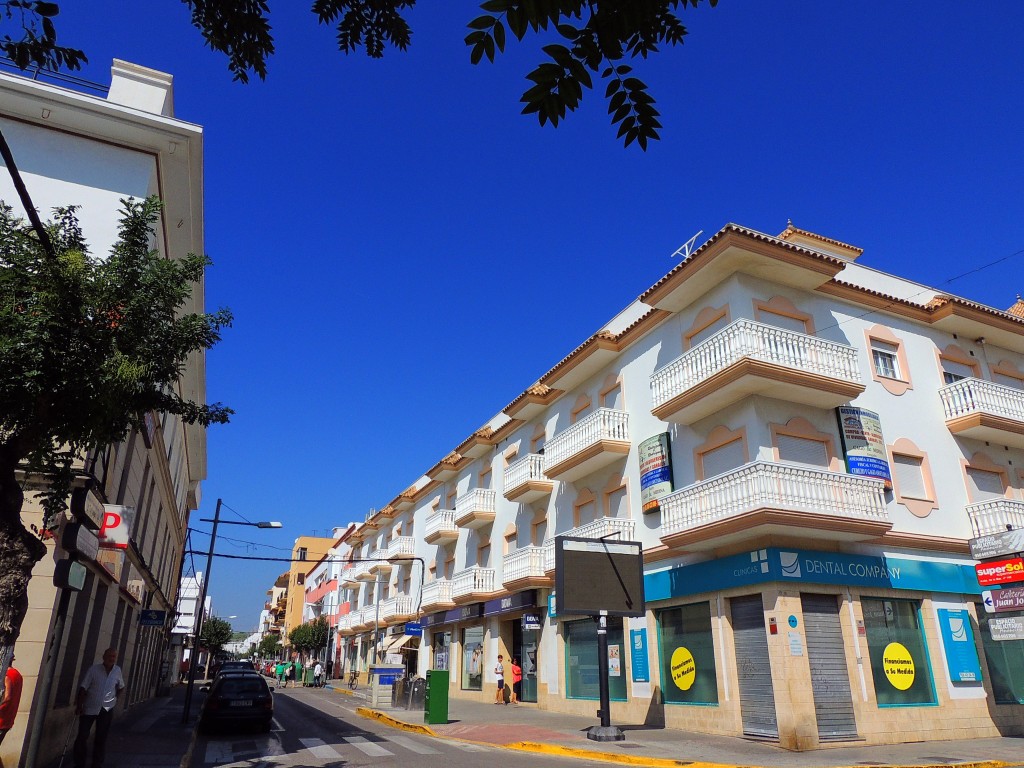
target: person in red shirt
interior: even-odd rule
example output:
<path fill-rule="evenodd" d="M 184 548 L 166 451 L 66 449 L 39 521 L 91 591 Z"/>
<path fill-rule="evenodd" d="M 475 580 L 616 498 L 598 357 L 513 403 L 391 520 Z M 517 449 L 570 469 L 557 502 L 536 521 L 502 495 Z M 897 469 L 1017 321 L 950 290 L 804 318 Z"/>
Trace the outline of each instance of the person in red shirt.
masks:
<path fill-rule="evenodd" d="M 513 658 L 511 667 L 513 683 L 510 702 L 518 707 L 522 677 L 522 669 L 518 658 Z"/>
<path fill-rule="evenodd" d="M 0 698 L 0 742 L 2 742 L 7 733 L 12 727 L 19 708 L 23 684 L 22 674 L 14 666 L 14 657 L 12 656 L 10 665 L 6 674 L 3 694 Z"/>

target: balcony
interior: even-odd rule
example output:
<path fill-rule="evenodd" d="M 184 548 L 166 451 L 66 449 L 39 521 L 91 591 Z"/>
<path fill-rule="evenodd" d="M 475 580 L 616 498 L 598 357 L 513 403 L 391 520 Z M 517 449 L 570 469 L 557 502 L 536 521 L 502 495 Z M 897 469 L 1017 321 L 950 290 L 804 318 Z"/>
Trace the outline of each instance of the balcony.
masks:
<path fill-rule="evenodd" d="M 1024 529 L 1024 501 L 1002 498 L 991 498 L 980 502 L 967 505 L 965 509 L 970 519 L 975 537 L 1004 532 L 1011 529 L 1016 530 Z"/>
<path fill-rule="evenodd" d="M 1024 448 L 1024 391 L 992 382 L 973 378 L 966 378 L 941 388 L 939 392 L 942 401 L 947 428 L 956 435 L 1018 448 Z"/>
<path fill-rule="evenodd" d="M 543 466 L 544 475 L 552 479 L 572 481 L 590 474 L 626 456 L 630 449 L 628 412 L 606 408 L 599 408 L 593 413 L 554 436 L 546 445 Z"/>
<path fill-rule="evenodd" d="M 373 562 L 360 562 L 354 564 L 355 576 L 356 580 L 364 582 L 369 581 L 375 581 L 376 577 L 372 569 Z"/>
<path fill-rule="evenodd" d="M 495 517 L 495 490 L 476 488 L 456 498 L 455 523 L 459 528 L 479 529 L 492 524 Z"/>
<path fill-rule="evenodd" d="M 445 609 L 454 607 L 455 604 L 452 598 L 452 588 L 453 582 L 448 579 L 436 579 L 435 581 L 425 584 L 422 589 L 422 611 L 427 612 Z"/>
<path fill-rule="evenodd" d="M 360 582 L 356 577 L 356 564 L 348 565 L 343 568 L 340 579 L 341 585 L 346 588 L 355 588 L 359 586 Z"/>
<path fill-rule="evenodd" d="M 392 624 L 406 621 L 414 617 L 412 597 L 406 596 L 399 596 L 386 599 L 380 603 L 379 621 L 383 624 Z"/>
<path fill-rule="evenodd" d="M 572 537 L 598 539 L 617 533 L 617 536 L 613 536 L 612 541 L 625 541 L 632 540 L 636 523 L 631 519 L 603 517 L 596 520 L 558 534 Z M 544 568 L 546 573 L 552 573 L 555 569 L 555 556 L 554 539 L 548 539 L 543 546 L 544 552 Z"/>
<path fill-rule="evenodd" d="M 832 541 L 855 541 L 880 537 L 891 528 L 881 481 L 801 466 L 778 463 L 755 462 L 668 495 L 661 499 L 662 521 L 660 537 L 666 545 L 691 550 L 713 549 L 726 544 L 780 534 Z"/>
<path fill-rule="evenodd" d="M 455 510 L 439 510 L 426 518 L 424 540 L 427 544 L 436 545 L 441 545 L 457 541 L 459 534 L 459 530 L 455 523 Z"/>
<path fill-rule="evenodd" d="M 749 396 L 759 395 L 818 408 L 832 408 L 848 402 L 864 391 L 859 369 L 856 348 L 845 345 L 741 318 L 651 375 L 652 414 L 660 420 L 691 424 Z"/>
<path fill-rule="evenodd" d="M 550 495 L 555 484 L 543 472 L 543 454 L 529 454 L 512 463 L 505 469 L 503 485 L 505 499 L 521 503 L 530 503 Z"/>
<path fill-rule="evenodd" d="M 387 549 L 387 556 L 390 561 L 411 559 L 415 557 L 415 540 L 413 536 L 399 536 L 392 539 Z"/>
<path fill-rule="evenodd" d="M 495 569 L 474 566 L 459 572 L 455 573 L 452 582 L 452 599 L 457 604 L 468 603 L 483 599 L 495 592 Z"/>
<path fill-rule="evenodd" d="M 369 571 L 375 575 L 386 575 L 391 573 L 393 566 L 388 560 L 388 547 L 375 549 L 370 556 L 375 560 L 369 564 Z"/>
<path fill-rule="evenodd" d="M 351 613 L 347 615 L 339 617 L 337 626 L 339 634 L 348 635 L 354 633 L 353 619 L 359 615 Z"/>
<path fill-rule="evenodd" d="M 512 591 L 541 587 L 549 587 L 553 585 L 553 579 L 545 573 L 545 546 L 528 545 L 504 556 L 502 569 L 504 589 Z"/>

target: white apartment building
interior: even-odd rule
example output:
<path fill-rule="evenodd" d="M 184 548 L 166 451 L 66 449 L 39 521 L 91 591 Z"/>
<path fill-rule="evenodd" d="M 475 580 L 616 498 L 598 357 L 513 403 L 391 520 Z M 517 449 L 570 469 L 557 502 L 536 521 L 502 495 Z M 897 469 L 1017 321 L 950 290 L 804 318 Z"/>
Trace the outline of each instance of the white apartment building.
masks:
<path fill-rule="evenodd" d="M 663 723 L 670 728 L 769 739 L 797 751 L 856 741 L 880 743 L 1024 733 L 1024 641 L 993 641 L 967 541 L 974 536 L 1024 525 L 1024 302 L 996 310 L 862 265 L 861 249 L 790 226 L 776 237 L 729 224 L 558 363 L 350 536 L 355 558 L 340 576 L 353 610 L 338 623 L 349 665 L 363 669 L 376 653 L 403 649 L 413 670 L 448 669 L 451 696 L 491 702 L 497 654 L 520 659 L 524 675 L 521 699 L 547 709 L 593 715 L 598 694 L 596 627 L 591 617 L 554 615 L 554 536 L 617 536 L 643 544 L 646 614 L 610 622 L 612 723 Z M 421 641 L 400 631 L 416 618 L 424 627 Z"/>
<path fill-rule="evenodd" d="M 87 562 L 84 587 L 78 592 L 54 589 L 54 562 L 67 556 L 54 538 L 47 541 L 50 553 L 36 565 L 29 587 L 29 609 L 14 653 L 25 681 L 19 716 L 0 748 L 0 761 L 13 766 L 31 753 L 38 766 L 56 761 L 64 742 L 52 734 L 65 734 L 74 718 L 73 697 L 82 673 L 110 647 L 117 649 L 128 687 L 119 705 L 126 708 L 153 696 L 177 675 L 168 632 L 174 624 L 188 514 L 199 506 L 201 481 L 206 477 L 206 440 L 204 428 L 183 425 L 178 418 L 155 413 L 144 415 L 144 429 L 132 431 L 124 442 L 91 452 L 80 469 L 69 517 L 95 529 L 102 524 L 106 505 L 121 505 L 128 539 L 123 549 L 101 549 L 98 559 Z M 201 128 L 174 117 L 172 79 L 169 75 L 115 60 L 110 87 L 95 94 L 80 92 L 83 80 L 56 78 L 46 82 L 0 72 L 0 124 L 34 203 L 45 220 L 55 206 L 77 205 L 84 234 L 94 254 L 105 255 L 116 238 L 121 199 L 157 194 L 166 204 L 153 246 L 170 259 L 203 251 L 203 136 Z M 196 354 L 178 385 L 183 396 L 203 403 L 205 396 L 205 361 Z M 6 167 L 0 169 L 0 198 L 24 215 Z M 34 499 L 26 498 L 25 526 L 41 526 L 41 514 Z M 203 312 L 203 285 L 195 289 L 192 310 Z"/>

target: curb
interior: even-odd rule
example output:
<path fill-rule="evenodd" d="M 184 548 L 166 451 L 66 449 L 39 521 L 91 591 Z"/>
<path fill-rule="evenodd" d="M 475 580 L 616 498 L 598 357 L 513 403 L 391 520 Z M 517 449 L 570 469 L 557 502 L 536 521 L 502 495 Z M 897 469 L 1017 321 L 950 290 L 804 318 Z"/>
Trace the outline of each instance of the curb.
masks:
<path fill-rule="evenodd" d="M 338 688 L 331 686 L 327 688 L 333 692 L 343 694 L 349 696 L 355 696 L 355 691 L 348 689 L 342 688 Z"/>
<path fill-rule="evenodd" d="M 355 712 L 366 719 L 373 719 L 391 727 L 408 732 L 439 738 L 438 734 L 426 725 L 410 724 L 392 717 L 380 711 L 365 707 L 358 707 Z"/>
<path fill-rule="evenodd" d="M 508 744 L 500 744 L 448 737 L 437 733 L 427 726 L 407 723 L 383 712 L 366 707 L 358 707 L 355 712 L 364 718 L 371 719 L 400 730 L 450 741 L 457 741 L 524 752 L 562 757 L 657 768 L 758 768 L 749 764 L 739 765 L 620 754 L 594 751 L 539 742 L 516 742 Z M 885 764 L 873 765 L 872 768 L 1023 768 L 1024 762 L 1007 762 L 995 760 L 949 763 L 933 763 Z M 861 766 L 849 766 L 845 768 L 864 768 Z"/>
<path fill-rule="evenodd" d="M 192 728 L 190 740 L 187 748 L 179 764 L 179 768 L 187 768 L 191 765 L 193 753 L 197 738 L 198 726 L 198 720 L 197 724 Z"/>

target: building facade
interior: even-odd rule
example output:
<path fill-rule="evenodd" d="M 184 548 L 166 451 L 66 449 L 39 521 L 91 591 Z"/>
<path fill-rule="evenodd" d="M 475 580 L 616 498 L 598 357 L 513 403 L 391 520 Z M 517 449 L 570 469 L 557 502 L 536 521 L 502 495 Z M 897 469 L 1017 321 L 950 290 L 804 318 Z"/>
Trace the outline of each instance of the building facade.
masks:
<path fill-rule="evenodd" d="M 285 604 L 281 629 L 281 643 L 287 648 L 289 644 L 288 635 L 291 630 L 303 623 L 305 607 L 306 579 L 312 567 L 326 556 L 334 544 L 336 539 L 329 537 L 301 536 L 295 540 L 292 551 L 286 591 L 284 595 Z"/>
<path fill-rule="evenodd" d="M 188 515 L 200 502 L 200 484 L 206 474 L 206 446 L 204 429 L 183 425 L 175 416 L 144 414 L 145 428 L 133 431 L 124 442 L 91 452 L 79 467 L 69 518 L 96 530 L 116 512 L 124 536 L 121 546 L 101 550 L 95 560 L 88 561 L 81 591 L 54 588 L 54 564 L 68 555 L 58 547 L 59 536 L 47 539 L 48 555 L 35 566 L 29 588 L 29 608 L 16 649 L 17 664 L 25 679 L 21 710 L 0 751 L 4 764 L 14 765 L 31 754 L 37 765 L 51 762 L 60 752 L 63 741 L 49 736 L 66 733 L 74 716 L 73 695 L 82 674 L 109 646 L 117 649 L 127 683 L 122 708 L 151 697 L 171 682 L 176 673 L 170 648 Z M 54 206 L 77 205 L 85 236 L 94 254 L 106 254 L 116 238 L 121 198 L 159 195 L 166 207 L 153 245 L 169 259 L 203 251 L 202 129 L 174 117 L 171 76 L 115 60 L 107 95 L 88 95 L 57 84 L 0 73 L 0 124 L 34 202 L 45 219 Z M 205 396 L 205 360 L 199 354 L 190 361 L 179 386 L 182 395 L 203 403 Z M 21 205 L 5 168 L 0 175 L 0 197 L 19 211 Z M 36 499 L 26 497 L 25 524 L 38 530 L 43 523 Z M 192 310 L 203 312 L 203 286 L 195 289 Z"/>
<path fill-rule="evenodd" d="M 1024 733 L 1024 641 L 993 640 L 967 541 L 979 535 L 1024 526 L 1024 302 L 996 310 L 865 266 L 859 248 L 789 226 L 777 237 L 730 225 L 721 230 L 374 515 L 350 538 L 355 558 L 339 577 L 353 610 L 338 623 L 349 669 L 401 650 L 411 669 L 449 669 L 452 696 L 492 701 L 497 655 L 519 659 L 524 675 L 520 699 L 543 708 L 592 715 L 598 695 L 596 626 L 592 617 L 557 614 L 554 537 L 564 535 L 641 543 L 647 608 L 642 616 L 609 620 L 609 668 L 613 723 L 649 722 L 687 730 L 770 739 L 789 749 Z M 422 625 L 422 640 L 401 630 L 411 620 Z"/>

